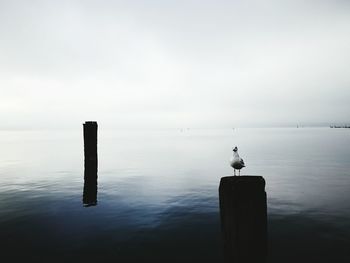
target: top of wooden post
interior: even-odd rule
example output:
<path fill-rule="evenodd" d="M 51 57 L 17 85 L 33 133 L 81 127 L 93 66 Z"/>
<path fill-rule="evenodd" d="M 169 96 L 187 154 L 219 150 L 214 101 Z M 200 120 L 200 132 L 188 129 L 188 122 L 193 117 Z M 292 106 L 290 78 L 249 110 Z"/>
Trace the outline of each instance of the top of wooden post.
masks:
<path fill-rule="evenodd" d="M 224 187 L 226 186 L 233 187 L 237 186 L 241 187 L 245 187 L 252 188 L 250 187 L 256 188 L 265 189 L 265 181 L 263 177 L 261 176 L 225 176 L 227 177 L 222 177 L 220 181 L 220 187 Z"/>
<path fill-rule="evenodd" d="M 86 122 L 82 125 L 94 126 L 95 124 L 97 127 L 97 122 L 95 121 L 85 121 Z"/>

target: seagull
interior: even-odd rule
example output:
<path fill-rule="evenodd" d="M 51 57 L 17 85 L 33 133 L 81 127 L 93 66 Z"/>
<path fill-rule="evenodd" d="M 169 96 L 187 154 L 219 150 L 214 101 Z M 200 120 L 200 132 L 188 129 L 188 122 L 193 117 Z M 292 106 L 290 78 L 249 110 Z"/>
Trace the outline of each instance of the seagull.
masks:
<path fill-rule="evenodd" d="M 246 166 L 245 165 L 243 159 L 241 158 L 240 157 L 238 153 L 238 149 L 236 146 L 233 150 L 233 155 L 230 159 L 230 164 L 234 169 L 234 176 L 236 176 L 236 169 L 238 169 L 239 170 L 239 174 L 240 176 L 240 169 L 241 169 Z"/>

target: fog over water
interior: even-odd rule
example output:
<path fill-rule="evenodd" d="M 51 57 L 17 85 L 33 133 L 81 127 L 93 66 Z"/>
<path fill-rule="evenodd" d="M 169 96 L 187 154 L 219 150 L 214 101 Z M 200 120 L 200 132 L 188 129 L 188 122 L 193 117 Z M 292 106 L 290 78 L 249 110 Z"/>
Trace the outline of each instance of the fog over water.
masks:
<path fill-rule="evenodd" d="M 69 128 L 89 119 L 95 119 L 109 127 L 173 128 L 178 127 L 211 127 L 257 126 L 275 123 L 279 124 L 348 122 L 350 71 L 350 5 L 348 1 L 294 1 L 155 1 L 2 1 L 0 3 L 0 129 Z"/>

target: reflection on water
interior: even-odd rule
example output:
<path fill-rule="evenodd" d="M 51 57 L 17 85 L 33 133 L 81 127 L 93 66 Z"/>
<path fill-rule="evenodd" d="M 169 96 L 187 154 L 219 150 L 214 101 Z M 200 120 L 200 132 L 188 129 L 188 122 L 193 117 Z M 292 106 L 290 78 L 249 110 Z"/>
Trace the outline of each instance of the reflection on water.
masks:
<path fill-rule="evenodd" d="M 97 179 L 95 180 L 84 180 L 83 199 L 83 205 L 86 207 L 88 207 L 97 205 Z"/>
<path fill-rule="evenodd" d="M 348 247 L 350 240 L 350 166 L 349 131 L 334 129 L 238 129 L 226 131 L 151 132 L 129 133 L 106 132 L 101 129 L 99 136 L 99 163 L 98 206 L 86 210 L 81 204 L 83 153 L 81 130 L 75 133 L 35 132 L 0 132 L 0 244 L 3 262 L 19 262 L 31 260 L 39 262 L 107 262 L 111 261 L 130 262 L 142 261 L 157 262 L 224 262 L 220 225 L 218 186 L 221 176 L 233 174 L 228 164 L 232 145 L 238 145 L 247 164 L 245 174 L 264 175 L 268 197 L 269 262 L 350 262 Z"/>

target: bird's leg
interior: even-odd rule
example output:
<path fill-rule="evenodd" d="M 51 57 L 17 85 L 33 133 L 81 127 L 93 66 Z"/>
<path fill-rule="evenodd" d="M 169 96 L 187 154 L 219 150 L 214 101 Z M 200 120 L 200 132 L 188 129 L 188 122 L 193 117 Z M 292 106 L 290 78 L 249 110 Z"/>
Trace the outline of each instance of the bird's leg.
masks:
<path fill-rule="evenodd" d="M 234 176 L 236 176 L 236 170 L 234 168 Z"/>
<path fill-rule="evenodd" d="M 239 171 L 239 177 L 240 175 L 240 169 Z"/>

